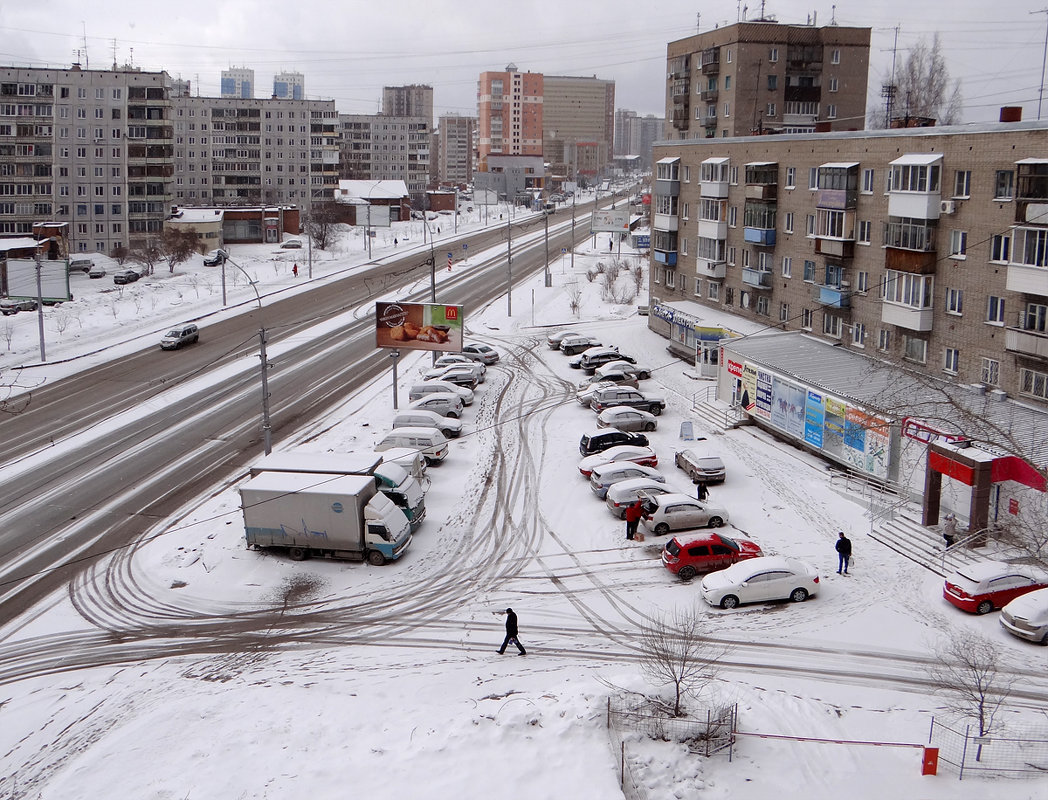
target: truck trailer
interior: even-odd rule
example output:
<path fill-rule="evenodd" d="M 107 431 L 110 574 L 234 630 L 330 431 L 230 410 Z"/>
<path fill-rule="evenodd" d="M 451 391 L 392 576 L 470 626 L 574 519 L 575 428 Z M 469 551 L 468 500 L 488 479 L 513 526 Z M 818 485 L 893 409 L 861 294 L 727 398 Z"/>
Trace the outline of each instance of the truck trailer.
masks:
<path fill-rule="evenodd" d="M 375 477 L 367 475 L 336 475 L 320 473 L 264 471 L 240 487 L 247 546 L 254 548 L 284 550 L 292 560 L 321 557 L 366 561 L 375 567 L 400 558 L 409 547 L 412 535 L 406 516 L 391 500 L 377 490 Z"/>

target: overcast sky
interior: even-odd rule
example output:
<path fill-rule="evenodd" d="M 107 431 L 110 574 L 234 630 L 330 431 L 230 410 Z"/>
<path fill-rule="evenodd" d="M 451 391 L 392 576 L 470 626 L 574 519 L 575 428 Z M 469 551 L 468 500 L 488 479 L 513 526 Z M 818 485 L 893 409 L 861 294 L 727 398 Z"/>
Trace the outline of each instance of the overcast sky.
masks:
<path fill-rule="evenodd" d="M 563 75 L 591 75 L 616 81 L 616 107 L 663 116 L 666 43 L 762 13 L 758 0 L 704 2 L 601 0 L 519 1 L 512 4 L 466 0 L 362 0 L 275 2 L 264 0 L 181 0 L 171 3 L 144 3 L 139 0 L 20 0 L 0 4 L 0 61 L 3 65 L 68 67 L 86 42 L 88 66 L 99 69 L 129 61 L 146 70 L 167 70 L 171 75 L 192 80 L 194 94 L 218 95 L 221 70 L 233 65 L 254 68 L 259 97 L 271 91 L 273 73 L 285 70 L 304 72 L 308 96 L 335 100 L 340 113 L 373 113 L 379 109 L 382 86 L 423 83 L 434 87 L 435 113 L 476 114 L 476 84 L 479 73 L 515 63 L 520 70 Z M 784 23 L 805 23 L 814 11 L 820 25 L 831 23 L 873 27 L 869 106 L 890 66 L 897 25 L 900 58 L 918 39 L 940 33 L 952 77 L 961 79 L 965 121 L 994 121 L 1000 105 L 1023 105 L 1025 119 L 1037 118 L 1047 15 L 1030 13 L 1045 4 L 976 0 L 883 0 L 819 5 L 799 0 L 768 1 L 765 13 Z"/>

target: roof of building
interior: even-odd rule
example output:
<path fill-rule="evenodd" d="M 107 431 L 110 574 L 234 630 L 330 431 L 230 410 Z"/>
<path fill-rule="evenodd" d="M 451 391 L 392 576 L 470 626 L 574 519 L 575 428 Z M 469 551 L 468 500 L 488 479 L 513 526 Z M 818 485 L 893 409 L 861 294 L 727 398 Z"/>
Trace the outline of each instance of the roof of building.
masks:
<path fill-rule="evenodd" d="M 404 180 L 340 180 L 336 193 L 336 197 L 343 201 L 354 199 L 366 200 L 371 199 L 400 199 L 410 195 Z"/>
<path fill-rule="evenodd" d="M 224 210 L 216 208 L 178 208 L 169 218 L 168 222 L 189 224 L 194 223 L 221 223 L 223 219 Z"/>
<path fill-rule="evenodd" d="M 6 238 L 0 239 L 0 251 L 6 252 L 11 250 L 30 249 L 34 249 L 42 243 L 31 237 L 20 237 L 16 238 Z"/>

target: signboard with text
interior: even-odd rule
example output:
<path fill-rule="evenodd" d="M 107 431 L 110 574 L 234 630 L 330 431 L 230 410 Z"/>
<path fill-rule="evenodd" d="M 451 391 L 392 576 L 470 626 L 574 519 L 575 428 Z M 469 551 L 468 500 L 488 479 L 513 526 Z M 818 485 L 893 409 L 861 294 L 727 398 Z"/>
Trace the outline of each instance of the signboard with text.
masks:
<path fill-rule="evenodd" d="M 628 209 L 624 207 L 620 209 L 610 209 L 596 210 L 592 213 L 591 222 L 591 232 L 623 232 L 629 230 L 628 217 Z"/>

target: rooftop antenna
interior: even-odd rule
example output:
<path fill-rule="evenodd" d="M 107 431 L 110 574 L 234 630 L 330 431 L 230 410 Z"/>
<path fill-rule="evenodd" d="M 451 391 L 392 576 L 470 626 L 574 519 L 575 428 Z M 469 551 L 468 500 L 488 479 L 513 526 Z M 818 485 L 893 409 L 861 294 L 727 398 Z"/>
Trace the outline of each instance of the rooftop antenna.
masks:
<path fill-rule="evenodd" d="M 701 32 L 701 13 L 696 13 L 696 31 L 697 33 Z"/>
<path fill-rule="evenodd" d="M 84 64 L 85 68 L 89 69 L 89 59 L 87 47 L 86 28 L 86 23 L 82 22 L 82 39 L 84 60 Z"/>
<path fill-rule="evenodd" d="M 836 26 L 835 12 L 836 8 L 836 3 L 831 6 L 831 15 L 830 26 Z"/>
<path fill-rule="evenodd" d="M 133 47 L 130 48 L 129 66 L 134 67 Z"/>

